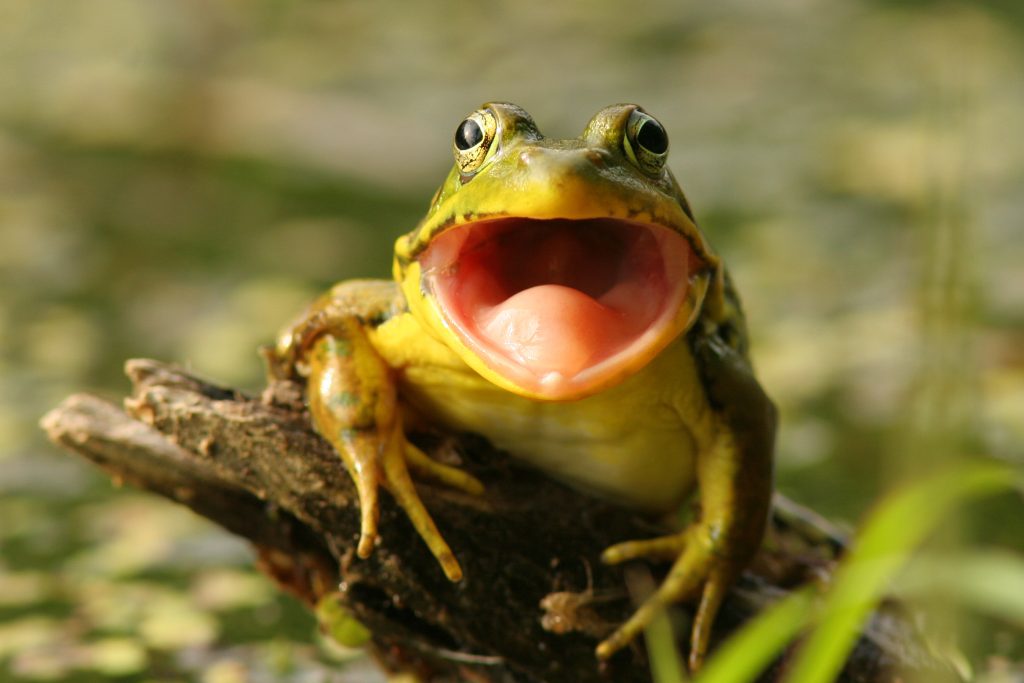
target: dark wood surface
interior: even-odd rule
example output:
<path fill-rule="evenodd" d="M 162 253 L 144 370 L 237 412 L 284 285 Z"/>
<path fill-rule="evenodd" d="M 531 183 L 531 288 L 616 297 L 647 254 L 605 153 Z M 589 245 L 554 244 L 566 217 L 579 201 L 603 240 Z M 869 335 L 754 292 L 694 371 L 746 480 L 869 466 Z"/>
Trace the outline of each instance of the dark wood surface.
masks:
<path fill-rule="evenodd" d="M 354 489 L 338 456 L 310 427 L 298 384 L 276 381 L 258 398 L 209 383 L 179 369 L 150 360 L 133 360 L 126 367 L 134 388 L 123 409 L 90 395 L 72 395 L 42 420 L 51 439 L 97 464 L 115 480 L 168 497 L 250 541 L 258 551 L 261 569 L 310 606 L 333 594 L 372 631 L 374 653 L 386 668 L 414 670 L 428 681 L 651 681 L 645 655 L 639 644 L 600 666 L 593 653 L 596 643 L 632 610 L 622 569 L 601 565 L 599 553 L 611 543 L 665 533 L 670 527 L 577 492 L 521 466 L 476 437 L 423 435 L 418 442 L 435 457 L 457 461 L 484 482 L 488 493 L 479 498 L 424 484 L 417 488 L 464 569 L 465 577 L 459 584 L 449 583 L 402 513 L 385 494 L 381 522 L 382 541 L 367 561 L 354 556 L 360 517 Z M 778 499 L 767 541 L 754 566 L 734 589 L 715 625 L 719 640 L 788 589 L 812 579 L 827 579 L 843 541 L 827 524 L 783 499 Z M 897 664 L 927 670 L 940 665 L 929 659 L 896 609 L 874 615 L 844 671 L 842 681 L 894 681 Z M 785 656 L 760 678 L 773 681 L 785 664 Z M 678 609 L 680 635 L 688 632 L 686 607 Z M 644 573 L 646 565 L 639 563 L 626 570 Z"/>

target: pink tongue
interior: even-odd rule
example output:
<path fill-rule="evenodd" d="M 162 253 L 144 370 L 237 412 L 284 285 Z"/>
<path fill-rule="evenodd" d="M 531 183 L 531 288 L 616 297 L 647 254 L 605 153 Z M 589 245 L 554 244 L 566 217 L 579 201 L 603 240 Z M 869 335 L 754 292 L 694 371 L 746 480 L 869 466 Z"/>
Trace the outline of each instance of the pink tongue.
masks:
<path fill-rule="evenodd" d="M 587 366 L 591 358 L 607 355 L 609 349 L 621 342 L 622 328 L 621 314 L 577 290 L 563 285 L 546 284 L 532 287 L 518 293 L 480 314 L 477 319 L 478 327 L 482 334 L 507 356 L 539 375 L 556 374 L 568 379 Z"/>

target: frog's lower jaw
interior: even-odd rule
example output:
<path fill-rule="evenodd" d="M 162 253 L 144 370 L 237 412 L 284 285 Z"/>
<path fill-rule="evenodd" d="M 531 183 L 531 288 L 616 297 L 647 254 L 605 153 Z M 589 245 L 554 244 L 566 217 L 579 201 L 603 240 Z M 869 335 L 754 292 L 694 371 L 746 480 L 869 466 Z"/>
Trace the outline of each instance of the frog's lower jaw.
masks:
<path fill-rule="evenodd" d="M 663 226 L 606 218 L 580 220 L 505 218 L 474 222 L 453 228 L 438 236 L 422 258 L 424 284 L 433 294 L 441 316 L 463 346 L 493 372 L 535 397 L 555 400 L 577 398 L 609 385 L 609 378 L 623 378 L 658 353 L 680 332 L 680 313 L 689 300 L 690 274 L 697 269 L 693 251 L 685 238 Z"/>

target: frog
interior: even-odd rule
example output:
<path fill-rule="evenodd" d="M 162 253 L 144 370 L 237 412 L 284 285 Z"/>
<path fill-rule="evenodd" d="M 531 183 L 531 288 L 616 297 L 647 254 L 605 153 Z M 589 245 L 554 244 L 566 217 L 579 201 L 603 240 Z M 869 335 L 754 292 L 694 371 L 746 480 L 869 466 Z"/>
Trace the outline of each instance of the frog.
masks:
<path fill-rule="evenodd" d="M 617 104 L 597 111 L 578 138 L 546 138 L 526 110 L 508 102 L 488 102 L 459 122 L 452 140 L 454 164 L 419 224 L 394 242 L 393 280 L 348 280 L 334 286 L 282 331 L 269 355 L 270 377 L 302 382 L 313 426 L 337 451 L 354 482 L 361 511 L 357 556 L 368 558 L 377 540 L 382 489 L 391 493 L 450 581 L 462 580 L 462 567 L 415 490 L 414 476 L 478 496 L 484 484 L 463 469 L 431 458 L 407 438 L 412 426 L 426 424 L 443 432 L 480 434 L 512 456 L 569 485 L 641 513 L 664 516 L 681 509 L 697 495 L 696 515 L 679 530 L 657 538 L 627 540 L 605 549 L 600 559 L 612 566 L 636 559 L 671 563 L 667 575 L 630 617 L 595 647 L 602 661 L 629 645 L 665 607 L 684 600 L 697 603 L 690 633 L 688 665 L 695 671 L 707 655 L 713 622 L 726 594 L 751 561 L 763 538 L 771 500 L 776 409 L 752 371 L 744 313 L 733 281 L 697 223 L 689 203 L 668 165 L 669 138 L 663 124 L 636 104 Z"/>

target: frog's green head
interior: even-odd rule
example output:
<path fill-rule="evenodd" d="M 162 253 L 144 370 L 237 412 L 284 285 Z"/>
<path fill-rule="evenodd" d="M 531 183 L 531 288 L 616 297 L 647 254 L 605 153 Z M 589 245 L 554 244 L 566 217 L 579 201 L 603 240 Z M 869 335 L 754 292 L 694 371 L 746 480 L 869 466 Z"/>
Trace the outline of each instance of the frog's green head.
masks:
<path fill-rule="evenodd" d="M 614 105 L 597 112 L 578 139 L 545 139 L 525 110 L 508 103 L 488 103 L 459 124 L 454 137 L 455 166 L 432 201 L 429 212 L 417 228 L 396 242 L 395 273 L 414 315 L 480 374 L 507 390 L 535 399 L 571 400 L 602 391 L 641 368 L 696 321 L 718 262 L 695 224 L 686 199 L 666 165 L 668 138 L 660 123 L 634 104 Z"/>

